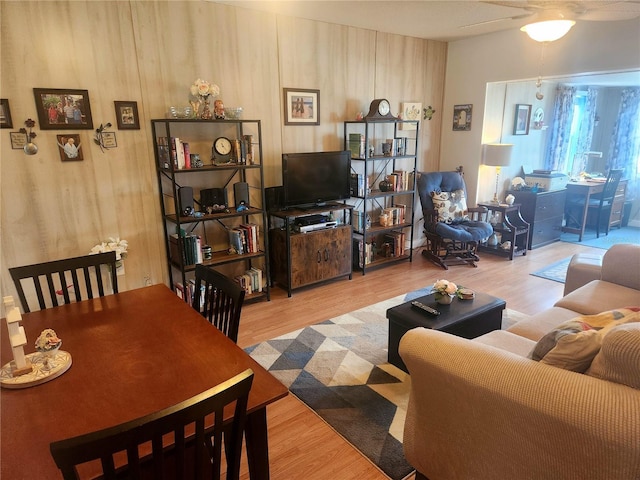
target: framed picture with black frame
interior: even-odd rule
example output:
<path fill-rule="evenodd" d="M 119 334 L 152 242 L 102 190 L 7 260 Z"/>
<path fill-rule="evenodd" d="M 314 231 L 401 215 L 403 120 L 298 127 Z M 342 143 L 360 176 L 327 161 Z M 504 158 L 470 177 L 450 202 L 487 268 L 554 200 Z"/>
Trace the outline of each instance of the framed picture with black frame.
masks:
<path fill-rule="evenodd" d="M 0 128 L 13 128 L 13 125 L 9 105 L 8 99 L 0 99 Z"/>
<path fill-rule="evenodd" d="M 114 101 L 116 116 L 117 127 L 121 130 L 140 130 L 140 124 L 137 105 L 137 102 L 133 101 Z"/>
<path fill-rule="evenodd" d="M 34 93 L 36 108 L 38 115 L 41 130 L 68 130 L 93 129 L 93 125 L 88 90 L 61 89 L 33 88 Z"/>
<path fill-rule="evenodd" d="M 528 135 L 529 131 L 532 105 L 528 104 L 517 104 L 516 103 L 513 135 Z"/>
<path fill-rule="evenodd" d="M 320 94 L 319 90 L 301 89 L 296 89 L 284 88 L 284 113 L 285 125 L 320 125 L 320 107 L 319 100 Z"/>

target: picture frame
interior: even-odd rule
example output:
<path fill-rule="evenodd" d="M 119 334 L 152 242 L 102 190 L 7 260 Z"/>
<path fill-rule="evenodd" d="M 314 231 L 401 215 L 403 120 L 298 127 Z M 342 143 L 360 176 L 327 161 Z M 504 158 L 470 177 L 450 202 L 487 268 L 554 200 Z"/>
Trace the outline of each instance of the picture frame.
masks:
<path fill-rule="evenodd" d="M 0 128 L 13 128 L 13 125 L 9 105 L 8 99 L 0 99 Z"/>
<path fill-rule="evenodd" d="M 28 142 L 28 136 L 26 132 L 17 131 L 15 132 L 9 132 L 10 136 L 11 146 L 12 149 L 23 149 Z"/>
<path fill-rule="evenodd" d="M 320 106 L 319 102 L 320 94 L 320 90 L 283 88 L 284 102 L 284 120 L 285 125 L 320 125 Z"/>
<path fill-rule="evenodd" d="M 140 124 L 137 103 L 136 101 L 114 101 L 114 105 L 115 109 L 117 126 L 119 130 L 140 130 Z"/>
<path fill-rule="evenodd" d="M 88 90 L 62 89 L 40 88 L 33 88 L 37 114 L 41 130 L 68 130 L 93 129 L 93 125 Z"/>
<path fill-rule="evenodd" d="M 62 134 L 56 136 L 60 154 L 61 161 L 65 162 L 68 161 L 80 161 L 84 160 L 81 148 L 80 134 Z"/>
<path fill-rule="evenodd" d="M 453 118 L 453 131 L 471 131 L 472 113 L 473 104 L 460 104 L 458 105 L 454 105 Z"/>
<path fill-rule="evenodd" d="M 528 135 L 529 131 L 531 115 L 532 108 L 532 104 L 516 104 L 515 111 L 514 126 L 513 131 L 513 135 Z"/>
<path fill-rule="evenodd" d="M 401 104 L 402 114 L 402 120 L 415 120 L 420 121 L 422 113 L 422 103 L 410 102 L 404 102 Z M 417 123 L 400 123 L 400 130 L 417 130 Z"/>
<path fill-rule="evenodd" d="M 117 143 L 116 136 L 115 132 L 103 132 L 100 134 L 100 138 L 101 146 L 104 148 L 108 149 L 117 147 Z"/>

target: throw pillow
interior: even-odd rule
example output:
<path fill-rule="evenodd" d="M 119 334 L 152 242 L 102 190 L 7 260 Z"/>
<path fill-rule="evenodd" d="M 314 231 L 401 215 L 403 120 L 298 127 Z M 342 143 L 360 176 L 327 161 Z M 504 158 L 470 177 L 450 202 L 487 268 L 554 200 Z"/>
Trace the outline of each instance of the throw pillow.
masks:
<path fill-rule="evenodd" d="M 432 201 L 434 208 L 438 213 L 438 221 L 449 224 L 469 219 L 465 195 L 463 190 L 458 190 L 451 192 L 431 192 Z"/>
<path fill-rule="evenodd" d="M 529 356 L 534 360 L 553 366 L 581 373 L 585 372 L 600 349 L 601 339 L 598 331 L 585 322 L 571 320 L 560 325 L 540 339 Z"/>
<path fill-rule="evenodd" d="M 619 325 L 612 329 L 604 336 L 600 352 L 595 357 L 586 374 L 605 380 L 626 385 L 640 390 L 640 322 Z"/>

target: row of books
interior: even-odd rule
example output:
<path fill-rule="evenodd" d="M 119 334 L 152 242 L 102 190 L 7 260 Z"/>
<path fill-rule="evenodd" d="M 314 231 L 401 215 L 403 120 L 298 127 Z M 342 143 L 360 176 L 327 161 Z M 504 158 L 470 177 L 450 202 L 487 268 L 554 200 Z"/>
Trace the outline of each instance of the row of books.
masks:
<path fill-rule="evenodd" d="M 258 293 L 263 291 L 264 280 L 262 270 L 256 267 L 252 267 L 243 274 L 237 276 L 233 279 L 245 290 L 246 294 Z M 184 300 L 188 300 L 189 304 L 192 304 L 194 299 L 195 289 L 196 288 L 194 279 L 190 279 L 187 283 L 186 287 L 180 282 L 174 282 L 174 290 L 177 296 Z M 201 286 L 200 305 L 200 309 L 202 310 L 204 306 L 204 285 Z"/>
<path fill-rule="evenodd" d="M 184 142 L 178 137 L 164 137 L 160 136 L 157 140 L 158 155 L 160 168 L 167 169 L 172 165 L 174 169 L 189 169 L 202 167 L 202 161 L 198 164 L 193 165 L 191 159 L 191 150 L 188 142 Z M 230 161 L 234 163 L 243 164 L 254 164 L 255 159 L 254 156 L 253 135 L 245 135 L 240 139 L 232 140 L 232 153 Z"/>
<path fill-rule="evenodd" d="M 252 253 L 256 253 L 260 251 L 259 244 L 259 226 L 254 223 L 249 223 L 247 224 L 241 224 L 237 227 L 231 228 L 228 230 L 230 247 L 238 254 Z"/>
<path fill-rule="evenodd" d="M 413 188 L 413 172 L 409 172 L 402 170 L 396 170 L 390 174 L 386 176 L 386 180 L 391 183 L 391 191 L 404 191 L 409 190 Z"/>
<path fill-rule="evenodd" d="M 393 231 L 385 234 L 384 237 L 384 242 L 383 246 L 385 251 L 385 256 L 398 257 L 404 255 L 405 249 L 405 244 L 406 236 L 404 232 L 398 231 Z M 386 245 L 389 244 L 388 251 Z"/>
<path fill-rule="evenodd" d="M 200 236 L 192 234 L 188 235 L 180 236 L 177 234 L 172 234 L 170 237 L 170 251 L 171 257 L 174 262 L 178 262 L 184 265 L 193 265 L 198 263 L 202 263 L 203 259 L 202 254 L 202 241 Z"/>
<path fill-rule="evenodd" d="M 243 274 L 235 277 L 235 281 L 245 290 L 246 294 L 258 293 L 263 291 L 263 274 L 262 270 L 256 267 L 252 267 Z"/>
<path fill-rule="evenodd" d="M 393 231 L 385 234 L 383 237 L 378 237 L 378 240 L 383 239 L 382 245 L 378 245 L 375 241 L 354 240 L 354 249 L 353 247 L 354 258 L 358 258 L 358 267 L 361 268 L 372 263 L 377 256 L 386 257 L 399 257 L 405 254 L 405 248 L 406 234 L 400 231 Z"/>
<path fill-rule="evenodd" d="M 388 226 L 403 224 L 407 221 L 405 216 L 406 212 L 406 205 L 402 204 L 396 204 L 395 206 L 383 208 L 382 213 L 384 215 L 386 215 L 386 224 L 382 225 L 382 219 L 381 222 L 381 226 Z"/>
<path fill-rule="evenodd" d="M 370 228 L 371 224 L 370 216 L 365 212 L 357 210 L 352 210 L 352 225 L 355 230 L 361 232 L 363 231 L 365 227 Z"/>

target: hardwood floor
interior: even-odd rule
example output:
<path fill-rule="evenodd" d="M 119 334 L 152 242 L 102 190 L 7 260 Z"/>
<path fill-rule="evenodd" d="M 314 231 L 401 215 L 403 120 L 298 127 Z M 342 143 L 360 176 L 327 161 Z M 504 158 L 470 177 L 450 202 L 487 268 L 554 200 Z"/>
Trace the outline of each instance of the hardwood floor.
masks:
<path fill-rule="evenodd" d="M 368 271 L 365 276 L 355 271 L 352 280 L 335 280 L 319 286 L 296 290 L 291 298 L 287 297 L 286 291 L 276 286 L 271 290 L 271 301 L 248 304 L 243 307 L 238 344 L 243 348 L 395 296 L 428 286 L 443 278 L 472 289 L 485 292 L 506 300 L 508 308 L 531 315 L 550 307 L 562 296 L 564 285 L 559 283 L 533 276 L 530 273 L 576 253 L 604 253 L 604 250 L 562 242 L 558 242 L 532 251 L 511 261 L 483 253 L 477 268 L 466 266 L 453 266 L 446 271 L 434 265 L 420 254 L 420 249 L 415 249 L 413 261 Z M 388 478 L 292 394 L 268 407 L 269 442 L 272 480 L 288 480 L 300 478 L 307 480 L 382 480 Z M 241 478 L 249 479 L 245 464 Z"/>

